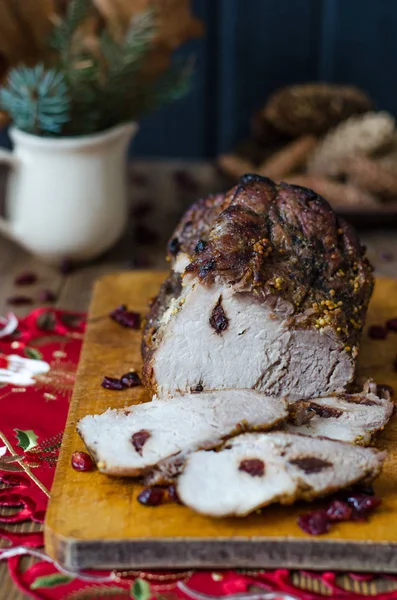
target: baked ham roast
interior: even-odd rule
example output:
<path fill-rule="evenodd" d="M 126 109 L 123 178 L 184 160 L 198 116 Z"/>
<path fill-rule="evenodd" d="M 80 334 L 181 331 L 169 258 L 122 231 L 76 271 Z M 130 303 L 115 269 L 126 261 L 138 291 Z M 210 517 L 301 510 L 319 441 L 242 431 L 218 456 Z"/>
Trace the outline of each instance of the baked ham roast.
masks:
<path fill-rule="evenodd" d="M 201 451 L 191 454 L 187 459 L 184 470 L 177 480 L 177 493 L 183 504 L 202 514 L 219 517 L 236 515 L 244 516 L 257 509 L 275 502 L 290 504 L 299 499 L 308 500 L 323 496 L 358 482 L 371 482 L 380 472 L 387 453 L 324 438 L 314 438 L 301 435 L 279 432 L 271 432 L 266 434 L 248 433 L 228 441 L 220 451 Z"/>
<path fill-rule="evenodd" d="M 251 388 L 269 396 L 283 397 L 291 401 L 309 399 L 343 392 L 354 377 L 359 340 L 373 286 L 372 269 L 352 228 L 334 213 L 330 205 L 313 191 L 299 186 L 278 184 L 255 174 L 241 177 L 240 183 L 227 193 L 201 200 L 186 213 L 171 239 L 169 248 L 172 270 L 150 310 L 143 336 L 144 382 L 159 398 L 194 392 L 231 388 Z"/>
<path fill-rule="evenodd" d="M 156 482 L 168 480 L 180 470 L 188 453 L 198 449 L 218 447 L 225 439 L 245 431 L 254 430 L 265 431 L 286 420 L 288 414 L 287 403 L 278 399 L 265 397 L 253 390 L 229 390 L 213 393 L 192 394 L 163 401 L 157 399 L 125 409 L 115 410 L 110 409 L 100 415 L 88 415 L 79 421 L 77 429 L 90 453 L 95 458 L 99 471 L 110 475 L 139 477 L 145 475 L 156 466 Z M 163 465 L 171 456 L 172 460 Z"/>

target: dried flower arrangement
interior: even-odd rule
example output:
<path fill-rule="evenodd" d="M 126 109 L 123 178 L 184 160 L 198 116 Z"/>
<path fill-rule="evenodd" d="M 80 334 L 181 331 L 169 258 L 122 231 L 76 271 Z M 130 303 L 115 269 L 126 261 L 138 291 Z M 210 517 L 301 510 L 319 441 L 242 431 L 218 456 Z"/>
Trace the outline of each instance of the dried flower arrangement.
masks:
<path fill-rule="evenodd" d="M 397 200 L 397 132 L 394 118 L 386 112 L 373 112 L 371 99 L 362 91 L 354 87 L 320 83 L 310 83 L 283 88 L 270 97 L 263 109 L 254 114 L 251 125 L 251 138 L 242 143 L 234 153 L 219 156 L 217 162 L 221 171 L 235 179 L 247 172 L 253 171 L 276 180 L 312 188 L 327 199 L 336 208 L 358 208 L 375 207 L 379 204 Z"/>
<path fill-rule="evenodd" d="M 62 8 L 59 12 L 47 11 L 45 16 L 50 25 L 46 28 L 41 24 L 42 31 L 49 31 L 48 44 L 39 55 L 41 60 L 34 65 L 13 66 L 0 92 L 0 108 L 9 114 L 17 128 L 29 133 L 44 136 L 86 135 L 107 129 L 117 124 L 141 118 L 144 114 L 184 96 L 190 87 L 192 68 L 192 60 L 169 66 L 169 54 L 182 41 L 180 32 L 168 32 L 168 37 L 176 38 L 165 43 L 163 6 L 148 2 L 140 3 L 141 13 L 129 2 L 129 12 L 116 12 L 116 5 L 106 0 L 71 0 L 67 3 L 56 3 Z M 179 14 L 184 14 L 187 33 L 185 37 L 197 35 L 200 28 L 187 13 L 186 0 L 167 0 L 167 4 L 173 3 Z M 159 64 L 159 46 L 163 51 L 162 64 Z"/>

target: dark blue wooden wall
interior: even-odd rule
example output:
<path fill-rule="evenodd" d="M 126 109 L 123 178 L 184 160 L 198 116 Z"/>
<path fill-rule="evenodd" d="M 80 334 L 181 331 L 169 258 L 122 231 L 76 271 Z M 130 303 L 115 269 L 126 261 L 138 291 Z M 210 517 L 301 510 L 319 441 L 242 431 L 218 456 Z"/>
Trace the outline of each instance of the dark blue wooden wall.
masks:
<path fill-rule="evenodd" d="M 187 44 L 182 54 L 196 54 L 196 70 L 193 90 L 186 99 L 150 117 L 143 123 L 133 149 L 139 155 L 199 157 L 213 156 L 218 152 L 229 149 L 248 132 L 249 118 L 253 111 L 261 107 L 270 93 L 280 86 L 295 82 L 314 80 L 353 83 L 368 91 L 379 108 L 386 109 L 397 115 L 397 0 L 192 0 L 193 12 L 204 21 L 206 29 L 205 38 Z"/>
<path fill-rule="evenodd" d="M 134 154 L 142 156 L 179 157 L 211 157 L 222 151 L 229 149 L 248 132 L 250 114 L 263 105 L 268 95 L 281 85 L 312 80 L 353 83 L 368 91 L 379 108 L 388 110 L 397 116 L 397 0 L 192 0 L 193 11 L 205 24 L 206 32 L 204 38 L 187 43 L 179 54 L 196 56 L 196 69 L 192 91 L 185 99 L 149 117 L 142 124 L 132 148 Z"/>

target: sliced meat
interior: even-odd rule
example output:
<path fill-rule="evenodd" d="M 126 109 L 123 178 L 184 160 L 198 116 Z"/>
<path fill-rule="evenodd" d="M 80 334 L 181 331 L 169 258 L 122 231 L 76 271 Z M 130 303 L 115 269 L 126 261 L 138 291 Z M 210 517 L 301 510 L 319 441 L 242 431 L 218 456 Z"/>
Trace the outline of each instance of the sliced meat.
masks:
<path fill-rule="evenodd" d="M 199 448 L 212 448 L 221 444 L 223 440 L 238 433 L 256 428 L 266 430 L 286 419 L 288 415 L 287 403 L 279 399 L 268 398 L 252 390 L 230 390 L 221 392 L 188 394 L 182 398 L 175 398 L 165 401 L 155 399 L 151 402 L 129 407 L 124 410 L 108 410 L 103 414 L 84 417 L 78 424 L 78 431 L 91 454 L 95 459 L 100 471 L 109 475 L 138 476 L 144 475 L 154 467 L 171 456 L 174 470 L 183 463 L 185 454 Z M 195 389 L 199 392 L 201 388 L 198 380 Z"/>
<path fill-rule="evenodd" d="M 192 248 L 196 220 L 189 218 L 190 235 L 188 243 L 181 241 L 180 247 L 187 252 L 188 263 L 183 270 L 181 288 L 165 300 L 154 304 L 147 321 L 156 326 L 143 334 L 144 381 L 159 397 L 187 393 L 198 379 L 205 390 L 236 388 L 252 388 L 269 395 L 286 397 L 290 400 L 306 399 L 345 391 L 354 376 L 359 339 L 373 285 L 372 269 L 352 229 L 334 214 L 328 203 L 311 190 L 285 184 L 276 185 L 271 180 L 253 175 L 248 175 L 221 200 L 215 199 L 189 214 L 197 214 L 198 236 L 194 252 Z M 202 227 L 202 209 L 206 225 Z"/>
<path fill-rule="evenodd" d="M 275 502 L 290 504 L 299 499 L 308 500 L 334 492 L 339 489 L 361 481 L 371 481 L 380 473 L 386 454 L 371 448 L 364 448 L 337 441 L 278 432 L 272 432 L 265 434 L 245 434 L 227 442 L 221 451 L 201 451 L 193 453 L 188 458 L 183 472 L 177 480 L 177 493 L 182 502 L 199 513 L 216 517 L 237 515 L 244 516 L 259 508 Z"/>
<path fill-rule="evenodd" d="M 187 275 L 184 279 L 184 287 L 179 298 L 174 300 L 163 318 L 153 339 L 158 349 L 147 357 L 144 367 L 145 380 L 161 398 L 188 393 L 200 380 L 203 390 L 235 388 L 252 388 L 268 395 L 285 397 L 290 401 L 343 391 L 345 386 L 354 376 L 354 359 L 327 327 L 321 332 L 314 328 L 296 329 L 290 326 L 290 317 L 281 312 L 283 307 L 273 308 L 250 294 L 237 292 L 234 287 L 219 283 L 206 287 L 195 279 Z"/>
<path fill-rule="evenodd" d="M 333 439 L 364 445 L 369 444 L 373 435 L 384 428 L 394 413 L 394 403 L 389 399 L 379 397 L 372 393 L 363 393 L 359 394 L 342 394 L 336 396 L 307 401 L 296 402 L 291 407 L 291 421 L 286 428 L 292 433 L 300 433 L 311 436 L 323 436 Z"/>

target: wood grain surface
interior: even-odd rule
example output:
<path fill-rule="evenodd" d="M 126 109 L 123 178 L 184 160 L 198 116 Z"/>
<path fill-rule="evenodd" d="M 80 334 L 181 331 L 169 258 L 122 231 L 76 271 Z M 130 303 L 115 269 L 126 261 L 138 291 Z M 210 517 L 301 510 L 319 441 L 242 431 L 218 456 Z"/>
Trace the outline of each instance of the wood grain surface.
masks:
<path fill-rule="evenodd" d="M 89 324 L 81 360 L 45 526 L 46 548 L 49 554 L 69 568 L 106 567 L 173 568 L 198 567 L 278 567 L 391 572 L 397 569 L 397 417 L 379 437 L 378 446 L 390 450 L 384 471 L 376 486 L 376 491 L 383 501 L 382 506 L 367 523 L 343 523 L 335 526 L 329 534 L 316 538 L 307 537 L 296 525 L 296 516 L 309 507 L 303 504 L 293 507 L 269 507 L 261 513 L 244 518 L 211 519 L 200 515 L 183 506 L 167 504 L 154 508 L 143 507 L 135 499 L 141 488 L 134 480 L 109 478 L 96 471 L 84 473 L 74 471 L 70 466 L 71 452 L 85 448 L 75 430 L 76 423 L 83 415 L 101 412 L 110 406 L 121 407 L 150 399 L 142 387 L 115 393 L 100 387 L 103 375 L 119 376 L 131 367 L 140 368 L 140 332 L 123 329 L 106 317 L 110 310 L 122 302 L 141 312 L 146 310 L 148 299 L 155 294 L 164 275 L 160 272 L 145 271 L 106 276 L 96 283 L 90 313 Z M 359 374 L 371 375 L 377 382 L 397 386 L 397 372 L 394 367 L 397 343 L 397 334 L 390 334 L 386 341 L 371 340 L 364 334 L 360 358 Z M 397 280 L 378 279 L 366 323 L 380 323 L 397 314 Z"/>

